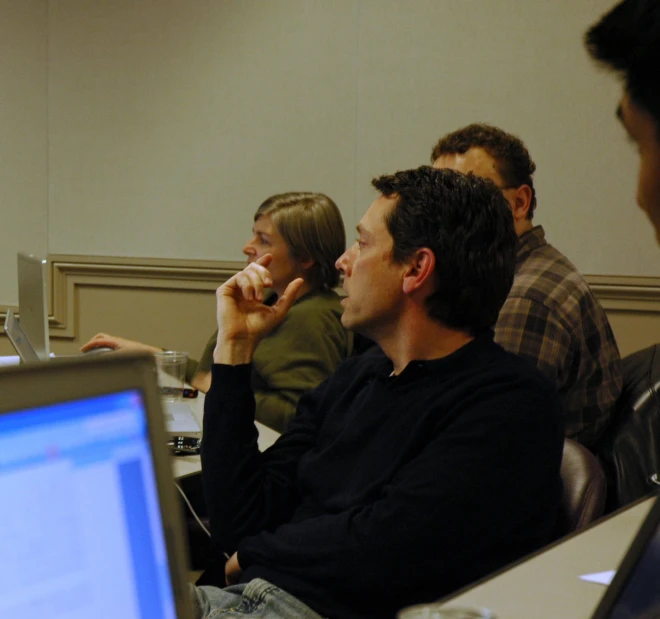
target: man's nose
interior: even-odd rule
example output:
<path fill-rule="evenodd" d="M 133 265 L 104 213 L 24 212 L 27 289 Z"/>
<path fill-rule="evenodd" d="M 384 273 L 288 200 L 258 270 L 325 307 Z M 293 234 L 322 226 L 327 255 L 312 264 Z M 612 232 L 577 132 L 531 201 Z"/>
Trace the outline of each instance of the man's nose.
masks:
<path fill-rule="evenodd" d="M 349 247 L 337 260 L 335 266 L 339 272 L 345 275 L 350 271 L 351 261 L 351 254 L 353 250 L 353 247 Z"/>

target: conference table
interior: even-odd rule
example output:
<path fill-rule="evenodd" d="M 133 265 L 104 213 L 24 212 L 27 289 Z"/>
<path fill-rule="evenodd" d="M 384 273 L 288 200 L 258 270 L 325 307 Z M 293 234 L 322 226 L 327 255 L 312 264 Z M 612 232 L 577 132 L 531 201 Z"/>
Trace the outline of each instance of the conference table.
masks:
<path fill-rule="evenodd" d="M 188 456 L 172 456 L 172 464 L 173 474 L 175 478 L 179 478 L 199 472 L 201 468 L 200 456 L 196 455 Z M 280 434 L 258 422 L 255 423 L 259 432 L 258 443 L 260 450 L 264 450 L 275 442 Z M 202 423 L 204 410 L 204 394 L 200 392 L 198 397 L 184 400 L 189 403 L 200 428 L 202 427 Z"/>
<path fill-rule="evenodd" d="M 581 575 L 597 573 L 616 569 L 653 503 L 653 497 L 638 502 L 559 542 L 502 572 L 443 600 L 443 607 L 479 607 L 488 609 L 499 619 L 589 619 L 605 591 L 606 586 L 579 579 Z"/>

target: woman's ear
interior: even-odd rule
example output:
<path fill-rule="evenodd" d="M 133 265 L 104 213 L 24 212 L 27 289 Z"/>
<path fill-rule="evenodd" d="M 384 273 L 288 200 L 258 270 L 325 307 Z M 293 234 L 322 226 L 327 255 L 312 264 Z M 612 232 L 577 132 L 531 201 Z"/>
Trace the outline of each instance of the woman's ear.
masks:
<path fill-rule="evenodd" d="M 302 259 L 298 260 L 298 263 L 303 270 L 309 270 L 315 263 L 314 259 L 310 258 L 305 258 L 307 259 Z"/>

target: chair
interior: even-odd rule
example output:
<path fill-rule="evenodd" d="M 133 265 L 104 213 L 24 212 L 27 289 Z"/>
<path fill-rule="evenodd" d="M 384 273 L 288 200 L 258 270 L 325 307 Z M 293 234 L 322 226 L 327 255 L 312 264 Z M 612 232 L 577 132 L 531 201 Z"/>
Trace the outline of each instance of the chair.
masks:
<path fill-rule="evenodd" d="M 623 386 L 613 420 L 596 450 L 604 469 L 608 482 L 608 498 L 606 511 L 612 511 L 658 489 L 660 469 L 660 397 L 658 393 L 660 386 L 660 355 L 657 344 L 627 356 L 623 360 Z"/>
<path fill-rule="evenodd" d="M 564 441 L 564 447 L 561 465 L 561 475 L 564 487 L 559 518 L 556 532 L 558 538 L 581 528 L 600 517 L 604 512 L 607 488 L 607 484 L 604 472 L 597 458 L 585 447 L 567 437 Z"/>

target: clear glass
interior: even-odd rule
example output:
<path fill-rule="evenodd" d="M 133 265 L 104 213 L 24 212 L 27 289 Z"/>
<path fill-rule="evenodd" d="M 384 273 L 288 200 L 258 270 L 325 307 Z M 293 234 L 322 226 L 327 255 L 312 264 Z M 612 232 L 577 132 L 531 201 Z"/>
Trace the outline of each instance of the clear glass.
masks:
<path fill-rule="evenodd" d="M 168 401 L 180 401 L 183 397 L 183 391 L 185 384 L 185 376 L 188 354 L 184 352 L 172 351 L 164 351 L 154 354 L 158 373 L 158 380 L 161 396 Z"/>
<path fill-rule="evenodd" d="M 483 608 L 454 607 L 441 604 L 428 604 L 426 605 L 418 605 L 402 609 L 397 614 L 397 619 L 497 619 L 495 615 L 490 610 Z"/>

